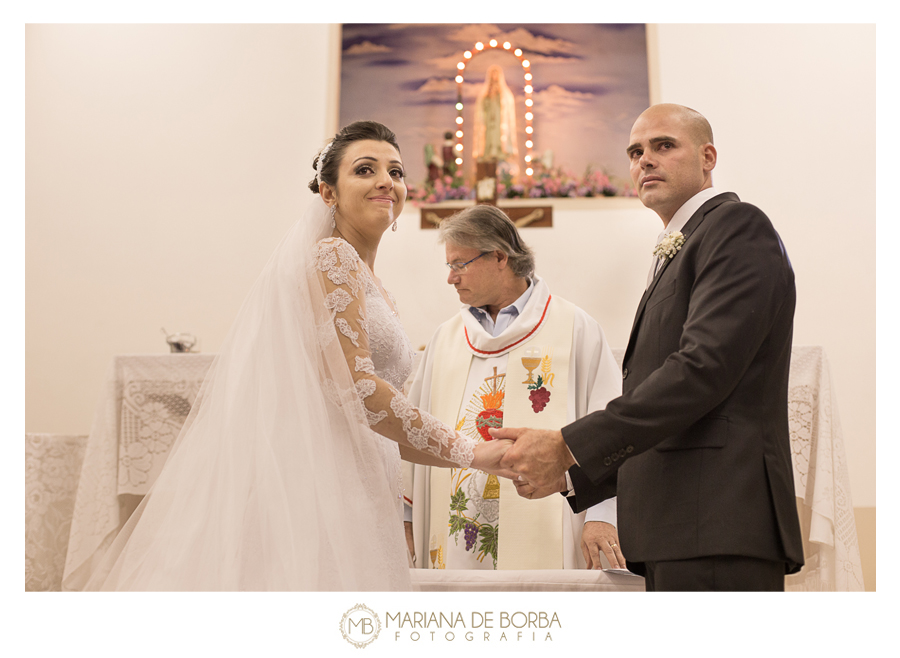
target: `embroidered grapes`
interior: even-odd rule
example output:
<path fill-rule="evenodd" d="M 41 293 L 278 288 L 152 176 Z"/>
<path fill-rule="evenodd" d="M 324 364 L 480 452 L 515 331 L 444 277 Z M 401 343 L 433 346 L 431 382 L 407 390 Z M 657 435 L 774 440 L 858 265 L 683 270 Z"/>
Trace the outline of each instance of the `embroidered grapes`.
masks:
<path fill-rule="evenodd" d="M 529 397 L 532 404 L 532 408 L 535 413 L 539 413 L 545 408 L 549 401 L 550 397 L 550 391 L 543 387 L 543 381 L 541 376 L 538 376 L 537 382 L 533 385 L 529 385 L 528 388 L 530 390 Z"/>

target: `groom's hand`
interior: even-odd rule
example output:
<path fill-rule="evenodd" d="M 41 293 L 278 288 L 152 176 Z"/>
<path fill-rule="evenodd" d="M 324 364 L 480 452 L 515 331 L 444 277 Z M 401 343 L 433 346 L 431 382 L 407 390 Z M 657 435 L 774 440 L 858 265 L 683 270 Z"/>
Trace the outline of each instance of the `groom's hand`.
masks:
<path fill-rule="evenodd" d="M 515 443 L 507 450 L 500 461 L 500 466 L 507 468 L 523 476 L 537 488 L 553 487 L 569 468 L 576 463 L 564 441 L 561 432 L 557 430 L 537 430 L 525 428 L 490 428 L 489 433 L 496 439 L 514 439 Z"/>

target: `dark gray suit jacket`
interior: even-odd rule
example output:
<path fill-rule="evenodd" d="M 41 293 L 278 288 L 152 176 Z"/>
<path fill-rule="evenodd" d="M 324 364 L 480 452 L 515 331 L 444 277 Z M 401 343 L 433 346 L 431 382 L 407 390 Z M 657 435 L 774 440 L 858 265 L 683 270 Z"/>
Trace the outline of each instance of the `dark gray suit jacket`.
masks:
<path fill-rule="evenodd" d="M 764 212 L 727 192 L 705 202 L 684 226 L 685 243 L 679 252 L 663 265 L 640 301 L 623 362 L 623 395 L 597 411 L 561 429 L 578 465 L 570 470 L 576 496 L 569 499 L 576 512 L 618 494 L 618 538 L 631 570 L 643 574 L 642 562 L 724 555 L 739 555 L 785 562 L 787 574 L 798 571 L 803 563 L 802 541 L 795 500 L 787 408 L 788 380 L 796 293 L 792 268 L 781 240 Z"/>

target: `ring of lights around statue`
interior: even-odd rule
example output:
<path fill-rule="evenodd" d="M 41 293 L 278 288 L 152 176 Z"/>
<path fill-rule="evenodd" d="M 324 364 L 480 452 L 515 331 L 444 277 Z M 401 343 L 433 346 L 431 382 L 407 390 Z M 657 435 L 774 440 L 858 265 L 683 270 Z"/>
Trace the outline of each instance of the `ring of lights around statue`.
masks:
<path fill-rule="evenodd" d="M 457 84 L 456 119 L 457 128 L 455 133 L 456 141 L 454 148 L 455 152 L 456 175 L 461 177 L 465 151 L 464 138 L 469 130 L 465 126 L 463 95 L 463 86 L 467 63 L 481 53 L 494 51 L 507 52 L 518 60 L 522 67 L 524 83 L 523 89 L 525 96 L 525 131 L 526 135 L 524 160 L 525 164 L 524 173 L 529 179 L 534 172 L 532 165 L 534 154 L 534 121 L 533 78 L 530 61 L 521 48 L 514 48 L 511 42 L 505 40 L 502 44 L 496 39 L 491 39 L 486 43 L 478 41 L 471 50 L 466 50 L 457 65 L 458 72 L 455 78 Z M 497 205 L 497 183 L 496 160 L 488 160 L 476 163 L 475 187 L 477 202 Z"/>

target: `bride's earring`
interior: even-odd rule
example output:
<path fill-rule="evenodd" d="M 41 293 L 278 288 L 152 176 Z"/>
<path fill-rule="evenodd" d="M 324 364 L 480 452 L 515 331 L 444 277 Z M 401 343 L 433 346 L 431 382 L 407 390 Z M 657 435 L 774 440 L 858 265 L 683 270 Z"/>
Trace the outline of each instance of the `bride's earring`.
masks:
<path fill-rule="evenodd" d="M 395 232 L 397 231 L 397 220 L 395 219 L 392 225 L 392 231 Z"/>
<path fill-rule="evenodd" d="M 336 227 L 335 215 L 336 211 L 336 204 L 332 206 L 331 207 L 330 211 L 331 217 L 331 223 L 332 229 Z"/>

